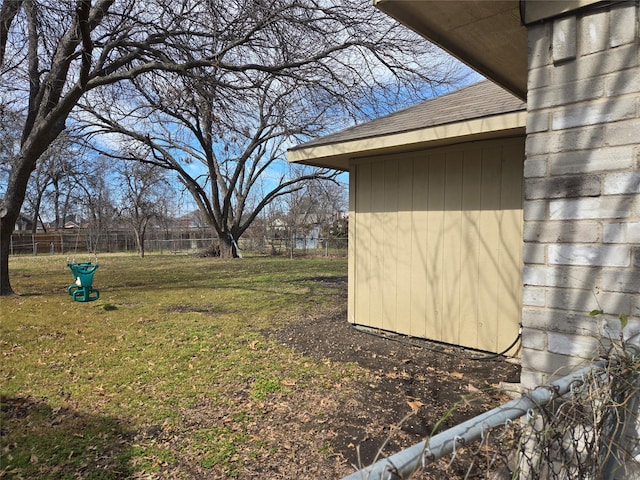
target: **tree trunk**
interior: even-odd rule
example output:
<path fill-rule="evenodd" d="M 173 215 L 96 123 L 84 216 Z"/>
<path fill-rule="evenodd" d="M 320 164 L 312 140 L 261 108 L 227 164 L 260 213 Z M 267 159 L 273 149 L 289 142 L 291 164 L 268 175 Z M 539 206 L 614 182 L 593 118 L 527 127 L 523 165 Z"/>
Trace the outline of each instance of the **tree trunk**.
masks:
<path fill-rule="evenodd" d="M 12 221 L 7 219 L 5 210 L 0 210 L 0 296 L 8 296 L 14 294 L 10 284 L 8 271 L 11 236 L 13 232 L 15 224 L 15 219 Z"/>
<path fill-rule="evenodd" d="M 138 249 L 138 254 L 140 258 L 144 258 L 145 251 L 144 250 L 144 236 L 140 231 L 139 229 L 134 229 L 136 243 L 137 251 Z"/>
<path fill-rule="evenodd" d="M 60 196 L 58 180 L 54 178 L 52 184 L 54 188 L 53 202 L 54 204 L 54 213 L 55 217 L 54 222 L 54 228 L 61 228 L 60 213 Z"/>
<path fill-rule="evenodd" d="M 36 197 L 36 200 L 33 206 L 33 211 L 32 226 L 31 233 L 36 235 L 37 231 L 37 224 L 39 220 L 44 228 L 44 223 L 40 219 L 40 210 L 42 203 L 42 199 L 45 191 L 39 191 Z"/>
<path fill-rule="evenodd" d="M 232 238 L 228 235 L 222 235 L 219 237 L 220 249 L 220 258 L 237 258 L 239 257 L 236 245 L 232 240 Z"/>
<path fill-rule="evenodd" d="M 25 198 L 28 184 L 31 174 L 35 168 L 36 162 L 40 156 L 64 128 L 64 120 L 54 124 L 42 122 L 39 126 L 34 126 L 28 138 L 24 140 L 20 153 L 14 160 L 10 173 L 4 200 L 0 205 L 0 296 L 8 296 L 14 294 L 10 284 L 8 267 L 10 250 L 10 241 Z"/>
<path fill-rule="evenodd" d="M 11 170 L 5 198 L 3 202 L 0 206 L 0 296 L 9 296 L 14 294 L 10 284 L 9 275 L 9 263 L 10 245 L 11 237 L 14 231 L 16 222 L 19 216 L 21 207 L 25 198 L 28 181 L 36 160 L 31 160 L 21 156 L 15 160 L 14 168 Z"/>

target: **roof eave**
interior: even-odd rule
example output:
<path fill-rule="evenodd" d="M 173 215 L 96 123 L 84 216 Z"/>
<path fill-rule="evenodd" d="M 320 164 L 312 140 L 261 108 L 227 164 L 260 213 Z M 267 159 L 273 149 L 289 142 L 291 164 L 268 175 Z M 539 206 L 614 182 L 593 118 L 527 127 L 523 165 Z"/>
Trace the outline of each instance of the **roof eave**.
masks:
<path fill-rule="evenodd" d="M 601 4 L 606 6 L 608 2 L 601 0 L 469 0 L 462 1 L 439 0 L 373 0 L 376 7 L 439 46 L 481 74 L 497 83 L 521 99 L 527 101 L 527 25 L 565 15 L 577 10 L 588 8 Z"/>
<path fill-rule="evenodd" d="M 443 0 L 374 0 L 374 4 L 381 10 L 439 46 L 475 70 L 499 84 L 522 100 L 526 100 L 527 86 L 527 37 L 526 28 L 520 20 L 520 4 L 518 0 L 469 0 L 462 2 L 455 2 Z"/>
<path fill-rule="evenodd" d="M 525 134 L 526 111 L 522 110 L 504 114 L 472 119 L 466 121 L 440 125 L 415 130 L 365 138 L 354 139 L 347 141 L 334 143 L 320 144 L 289 150 L 287 158 L 289 162 L 298 163 L 339 170 L 348 171 L 350 166 L 350 160 L 365 157 L 404 152 L 453 144 L 495 138 L 503 138 Z"/>

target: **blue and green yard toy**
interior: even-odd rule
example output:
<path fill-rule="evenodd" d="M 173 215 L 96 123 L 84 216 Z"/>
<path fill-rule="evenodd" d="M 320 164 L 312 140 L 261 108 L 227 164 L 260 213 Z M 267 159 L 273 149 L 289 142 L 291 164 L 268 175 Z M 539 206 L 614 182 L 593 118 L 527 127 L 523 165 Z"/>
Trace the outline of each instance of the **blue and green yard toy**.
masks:
<path fill-rule="evenodd" d="M 95 271 L 98 267 L 98 263 L 84 262 L 77 262 L 73 261 L 67 263 L 73 274 L 75 282 L 67 288 L 67 293 L 72 297 L 74 301 L 81 302 L 87 302 L 97 300 L 100 294 L 98 289 L 92 288 L 92 282 Z"/>

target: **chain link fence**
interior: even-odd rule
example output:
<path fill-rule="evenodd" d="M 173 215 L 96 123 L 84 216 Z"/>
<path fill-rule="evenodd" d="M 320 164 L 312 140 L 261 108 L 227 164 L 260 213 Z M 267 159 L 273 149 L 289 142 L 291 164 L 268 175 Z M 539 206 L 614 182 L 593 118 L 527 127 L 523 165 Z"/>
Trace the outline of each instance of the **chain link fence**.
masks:
<path fill-rule="evenodd" d="M 50 233 L 17 233 L 12 236 L 10 242 L 10 255 L 47 255 L 60 254 L 73 255 L 77 253 L 94 253 L 137 252 L 137 245 L 133 234 L 129 232 L 113 232 L 96 234 L 86 231 L 65 231 Z M 326 238 L 295 236 L 280 238 L 248 237 L 240 238 L 239 245 L 241 252 L 248 254 L 295 257 L 304 256 L 347 257 L 347 238 Z M 183 234 L 178 234 L 148 235 L 145 240 L 145 253 L 196 254 L 207 251 L 213 245 L 218 244 L 218 239 L 192 232 Z"/>
<path fill-rule="evenodd" d="M 638 426 L 640 348 L 629 349 L 624 347 L 612 361 L 602 361 L 544 387 L 540 387 L 525 395 L 382 460 L 347 477 L 342 480 L 448 479 L 537 480 L 619 480 L 640 477 Z"/>

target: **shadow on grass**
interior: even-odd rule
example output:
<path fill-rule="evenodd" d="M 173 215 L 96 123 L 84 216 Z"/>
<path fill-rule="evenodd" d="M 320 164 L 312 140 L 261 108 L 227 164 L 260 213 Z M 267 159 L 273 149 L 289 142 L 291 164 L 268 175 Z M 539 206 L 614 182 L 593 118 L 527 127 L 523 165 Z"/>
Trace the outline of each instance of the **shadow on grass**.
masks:
<path fill-rule="evenodd" d="M 320 275 L 322 276 L 308 277 L 293 280 L 293 282 L 316 282 L 320 283 L 333 285 L 342 286 L 346 285 L 348 281 L 348 277 L 345 275 L 340 276 L 336 276 Z"/>
<path fill-rule="evenodd" d="M 68 478 L 99 479 L 119 479 L 130 478 L 130 441 L 133 435 L 122 426 L 120 421 L 115 418 L 77 411 L 67 407 L 53 408 L 48 404 L 47 400 L 30 397 L 14 397 L 1 395 L 0 400 L 0 477 L 49 479 Z"/>

